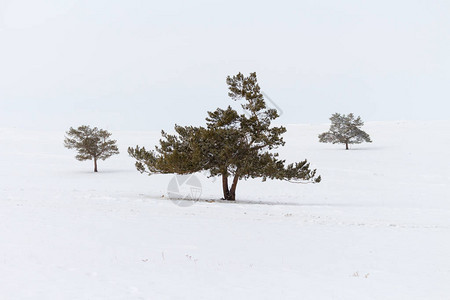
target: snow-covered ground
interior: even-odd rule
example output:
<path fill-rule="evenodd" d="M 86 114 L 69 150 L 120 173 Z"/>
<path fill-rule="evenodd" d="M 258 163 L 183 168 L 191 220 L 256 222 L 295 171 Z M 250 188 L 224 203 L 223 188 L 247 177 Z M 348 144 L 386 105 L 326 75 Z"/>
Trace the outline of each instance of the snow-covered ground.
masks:
<path fill-rule="evenodd" d="M 391 122 L 369 123 L 363 128 L 372 136 L 373 143 L 354 146 L 347 152 L 342 145 L 320 144 L 316 135 L 328 129 L 328 125 L 290 125 L 285 136 L 287 145 L 278 152 L 289 161 L 309 160 L 323 178 L 320 184 L 297 184 L 275 181 L 263 182 L 259 180 L 241 181 L 238 186 L 238 203 L 208 202 L 221 197 L 220 182 L 200 174 L 203 201 L 178 205 L 167 198 L 167 187 L 173 175 L 145 176 L 134 170 L 134 161 L 126 154 L 126 147 L 137 145 L 152 146 L 159 139 L 159 132 L 113 132 L 122 154 L 99 163 L 99 174 L 92 173 L 92 162 L 79 162 L 74 159 L 74 152 L 63 148 L 64 131 L 53 132 L 0 129 L 0 299 L 450 299 L 450 122 Z"/>

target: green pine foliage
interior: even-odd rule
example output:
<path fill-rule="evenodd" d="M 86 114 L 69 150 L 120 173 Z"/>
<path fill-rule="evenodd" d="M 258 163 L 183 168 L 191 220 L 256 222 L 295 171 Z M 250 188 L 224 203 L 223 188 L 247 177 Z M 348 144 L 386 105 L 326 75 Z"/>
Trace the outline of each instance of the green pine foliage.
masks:
<path fill-rule="evenodd" d="M 159 146 L 150 151 L 138 146 L 128 149 L 130 156 L 136 159 L 136 169 L 142 173 L 155 174 L 188 174 L 207 170 L 211 176 L 222 176 L 223 199 L 235 201 L 237 184 L 240 179 L 254 178 L 287 180 L 294 182 L 320 182 L 320 176 L 316 176 L 316 170 L 311 170 L 309 164 L 306 160 L 286 165 L 285 160 L 278 159 L 278 154 L 273 150 L 285 144 L 281 135 L 287 131 L 285 127 L 271 127 L 271 122 L 279 117 L 278 112 L 267 107 L 257 81 L 256 73 L 252 73 L 247 77 L 240 73 L 232 77 L 228 77 L 226 81 L 228 85 L 230 98 L 236 101 L 243 101 L 242 107 L 246 113 L 240 114 L 230 106 L 225 109 L 218 108 L 212 112 L 208 112 L 205 127 L 181 126 L 175 125 L 176 134 L 170 135 L 163 131 Z M 230 176 L 232 180 L 231 187 L 228 182 Z"/>
<path fill-rule="evenodd" d="M 69 149 L 75 149 L 78 153 L 75 158 L 80 161 L 89 160 L 94 160 L 94 172 L 97 172 L 97 162 L 99 159 L 104 160 L 116 154 L 119 154 L 118 148 L 115 140 L 110 139 L 111 133 L 105 130 L 96 127 L 92 128 L 88 126 L 84 125 L 75 129 L 71 127 L 66 133 L 66 136 L 64 142 L 64 146 Z"/>
<path fill-rule="evenodd" d="M 323 143 L 331 143 L 335 144 L 337 143 L 346 145 L 346 150 L 350 149 L 348 148 L 349 144 L 359 144 L 363 142 L 371 143 L 372 142 L 369 135 L 367 133 L 360 129 L 364 124 L 359 115 L 356 119 L 352 112 L 348 115 L 335 113 L 330 117 L 331 123 L 330 130 L 319 135 L 319 141 Z"/>

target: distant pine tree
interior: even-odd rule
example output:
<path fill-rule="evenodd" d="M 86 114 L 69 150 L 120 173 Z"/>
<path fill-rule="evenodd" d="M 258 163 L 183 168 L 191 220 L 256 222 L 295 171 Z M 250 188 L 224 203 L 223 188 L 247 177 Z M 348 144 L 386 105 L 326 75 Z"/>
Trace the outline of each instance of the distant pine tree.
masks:
<path fill-rule="evenodd" d="M 345 144 L 347 150 L 349 149 L 348 144 L 359 144 L 363 142 L 372 142 L 369 135 L 365 132 L 360 129 L 364 124 L 359 115 L 355 120 L 355 116 L 351 113 L 347 115 L 343 114 L 343 115 L 336 113 L 330 117 L 331 123 L 330 130 L 326 132 L 319 135 L 319 141 L 323 143 L 330 143 L 337 144 L 335 143 Z"/>
<path fill-rule="evenodd" d="M 230 106 L 225 109 L 218 108 L 212 112 L 208 112 L 206 127 L 181 126 L 175 125 L 176 135 L 169 135 L 163 131 L 160 146 L 156 147 L 156 151 L 148 151 L 143 147 L 128 148 L 129 155 L 136 159 L 136 168 L 142 173 L 154 174 L 163 173 L 189 174 L 201 171 L 208 170 L 211 176 L 222 176 L 223 199 L 228 200 L 235 200 L 238 181 L 242 179 L 262 177 L 263 181 L 269 178 L 283 180 L 320 182 L 320 176 L 316 177 L 316 170 L 311 170 L 306 160 L 292 164 L 285 165 L 285 161 L 278 159 L 278 154 L 272 150 L 285 144 L 281 135 L 287 131 L 285 127 L 271 127 L 271 121 L 278 117 L 278 112 L 274 109 L 267 108 L 256 77 L 256 73 L 252 73 L 247 78 L 240 73 L 235 76 L 227 78 L 230 98 L 237 101 L 245 101 L 242 107 L 246 113 L 240 114 Z M 230 176 L 233 180 L 230 187 L 228 182 Z"/>
<path fill-rule="evenodd" d="M 118 148 L 116 145 L 116 140 L 110 140 L 111 133 L 105 130 L 99 129 L 96 127 L 92 128 L 88 126 L 81 126 L 76 129 L 71 127 L 69 131 L 66 132 L 67 135 L 64 141 L 64 146 L 69 149 L 75 149 L 78 151 L 78 155 L 76 155 L 76 159 L 80 161 L 89 160 L 94 160 L 94 172 L 98 172 L 97 167 L 97 160 L 104 160 L 115 154 L 119 154 Z"/>

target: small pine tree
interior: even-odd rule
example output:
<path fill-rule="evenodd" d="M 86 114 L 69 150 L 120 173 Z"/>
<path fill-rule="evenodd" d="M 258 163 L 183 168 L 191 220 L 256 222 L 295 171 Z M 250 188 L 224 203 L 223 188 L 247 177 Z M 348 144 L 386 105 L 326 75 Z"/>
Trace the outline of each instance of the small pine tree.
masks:
<path fill-rule="evenodd" d="M 76 149 L 78 153 L 75 158 L 80 161 L 89 160 L 94 160 L 94 172 L 98 172 L 97 167 L 97 160 L 104 160 L 115 154 L 119 154 L 118 148 L 116 144 L 116 140 L 110 140 L 111 133 L 105 130 L 96 127 L 92 128 L 84 125 L 75 129 L 71 127 L 69 131 L 66 132 L 67 135 L 64 141 L 64 146 L 69 149 Z"/>
<path fill-rule="evenodd" d="M 359 144 L 363 142 L 372 142 L 369 135 L 365 132 L 360 129 L 364 124 L 359 115 L 355 120 L 355 116 L 351 113 L 347 115 L 343 114 L 343 115 L 336 113 L 330 117 L 331 123 L 330 130 L 319 135 L 319 141 L 323 143 L 330 143 L 337 144 L 335 143 L 345 144 L 347 151 L 349 148 L 349 144 Z"/>

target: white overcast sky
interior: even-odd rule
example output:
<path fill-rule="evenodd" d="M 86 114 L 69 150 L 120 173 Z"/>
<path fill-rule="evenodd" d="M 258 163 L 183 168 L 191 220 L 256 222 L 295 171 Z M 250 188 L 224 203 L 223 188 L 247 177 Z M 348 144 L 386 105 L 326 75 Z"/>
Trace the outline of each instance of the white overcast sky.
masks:
<path fill-rule="evenodd" d="M 245 1 L 239 0 L 213 1 L 82 0 L 0 0 L 0 127 L 31 127 L 64 130 L 71 126 L 90 124 L 109 129 L 170 129 L 173 124 L 202 124 L 207 111 L 230 104 L 225 81 L 227 75 L 256 71 L 262 90 L 284 111 L 278 123 L 326 123 L 331 114 L 353 112 L 367 121 L 398 120 L 449 120 L 450 104 L 450 1 L 400 0 Z"/>

